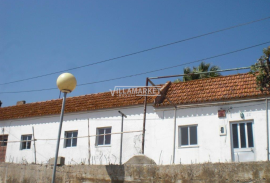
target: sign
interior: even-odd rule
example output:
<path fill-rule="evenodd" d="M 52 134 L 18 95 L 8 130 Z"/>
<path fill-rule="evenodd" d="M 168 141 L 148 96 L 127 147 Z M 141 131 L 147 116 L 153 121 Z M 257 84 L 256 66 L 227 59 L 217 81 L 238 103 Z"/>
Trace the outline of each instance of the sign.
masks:
<path fill-rule="evenodd" d="M 221 117 L 226 117 L 226 110 L 218 110 L 218 115 L 219 119 Z"/>

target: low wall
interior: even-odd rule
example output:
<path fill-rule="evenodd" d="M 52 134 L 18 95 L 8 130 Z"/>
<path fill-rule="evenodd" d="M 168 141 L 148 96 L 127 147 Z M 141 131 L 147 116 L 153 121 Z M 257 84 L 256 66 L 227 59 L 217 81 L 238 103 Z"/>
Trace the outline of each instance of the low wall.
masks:
<path fill-rule="evenodd" d="M 210 163 L 204 164 L 182 165 L 168 165 L 164 166 L 158 165 L 107 165 L 108 166 L 100 165 L 71 165 L 59 167 L 57 169 L 57 177 L 56 182 L 59 183 L 107 183 L 111 182 L 120 183 L 136 183 L 140 182 L 147 183 L 182 183 L 193 182 L 197 183 L 206 182 L 270 182 L 270 162 L 254 162 L 250 163 L 218 163 L 214 164 Z M 0 183 L 49 183 L 51 179 L 53 167 L 48 165 L 29 165 L 1 163 L 0 166 Z"/>

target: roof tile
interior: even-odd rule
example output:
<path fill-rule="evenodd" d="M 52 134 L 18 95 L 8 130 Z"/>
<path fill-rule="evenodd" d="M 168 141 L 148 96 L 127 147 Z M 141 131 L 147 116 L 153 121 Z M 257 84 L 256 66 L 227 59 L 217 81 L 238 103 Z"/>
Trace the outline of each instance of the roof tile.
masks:
<path fill-rule="evenodd" d="M 255 77 L 251 74 L 245 73 L 247 74 L 241 74 L 225 76 L 190 81 L 186 82 L 172 83 L 167 93 L 167 97 L 176 105 L 207 102 L 215 101 L 234 100 L 238 98 L 256 98 L 260 97 L 269 96 L 269 92 L 265 92 L 263 93 L 257 89 Z M 171 105 L 167 100 L 164 100 L 162 104 L 158 104 L 161 106 Z"/>
<path fill-rule="evenodd" d="M 269 96 L 269 92 L 265 92 L 263 93 L 256 89 L 257 88 L 255 78 L 252 74 L 238 74 L 236 75 L 222 76 L 220 77 L 196 80 L 185 82 L 171 83 L 169 87 L 166 95 L 173 103 L 178 105 L 187 104 L 194 104 L 206 102 L 216 101 L 237 100 L 235 99 L 255 98 Z M 128 106 L 142 104 L 144 103 L 144 97 L 132 96 L 126 97 L 116 96 L 118 95 L 112 96 L 110 91 L 104 93 L 100 93 L 67 98 L 65 110 L 65 113 L 103 109 Z M 62 102 L 62 98 L 61 99 L 53 100 L 42 102 L 31 103 L 17 106 L 13 106 L 0 108 L 0 120 L 14 119 L 48 115 L 53 115 L 60 114 Z M 156 104 L 156 106 L 166 106 L 170 105 L 169 101 L 165 98 L 160 104 Z M 148 103 L 153 103 L 155 97 L 148 97 Z"/>
<path fill-rule="evenodd" d="M 85 111 L 100 109 L 110 108 L 117 107 L 121 107 L 140 104 L 144 104 L 144 97 L 140 96 L 135 96 L 123 97 L 116 95 L 112 97 L 111 92 L 104 92 L 106 93 L 101 93 L 86 95 L 75 97 L 68 97 L 66 101 L 65 112 L 66 113 Z M 62 103 L 62 99 L 57 99 L 55 100 L 48 100 L 50 101 L 31 103 L 22 105 L 5 107 L 0 108 L 0 120 L 14 119 L 31 117 L 47 115 L 53 115 L 60 114 Z M 153 103 L 154 97 L 148 97 L 148 103 Z"/>

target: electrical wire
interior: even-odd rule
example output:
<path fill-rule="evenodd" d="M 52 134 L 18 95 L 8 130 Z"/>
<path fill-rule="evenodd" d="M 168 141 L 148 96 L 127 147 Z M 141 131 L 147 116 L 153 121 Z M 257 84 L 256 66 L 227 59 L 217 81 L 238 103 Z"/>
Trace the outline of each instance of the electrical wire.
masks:
<path fill-rule="evenodd" d="M 189 62 L 168 67 L 158 69 L 144 72 L 120 77 L 109 79 L 98 81 L 97 81 L 86 83 L 76 85 L 79 87 L 81 86 L 94 84 L 106 82 L 116 80 L 128 78 L 138 76 L 156 72 L 170 69 L 186 65 L 193 63 L 204 61 L 223 56 L 235 53 L 249 49 L 260 46 L 266 44 L 270 43 L 270 41 L 269 41 L 262 43 L 244 48 L 221 54 L 205 58 Z M 38 92 L 51 90 L 55 90 L 58 88 L 48 88 L 44 89 L 30 90 L 18 91 L 14 91 L 0 92 L 0 94 L 12 94 L 21 93 Z"/>
<path fill-rule="evenodd" d="M 68 71 L 79 69 L 107 62 L 119 59 L 146 52 L 169 46 L 183 42 L 195 39 L 213 34 L 225 31 L 236 28 L 251 24 L 269 19 L 270 19 L 270 16 L 264 18 L 248 22 L 239 24 L 234 26 L 229 27 L 222 29 L 210 32 L 196 36 L 180 40 L 162 45 L 150 48 L 135 52 L 112 58 L 84 65 L 64 70 L 53 72 L 46 74 L 36 76 L 18 80 L 13 81 L 4 83 L 0 83 L 0 85 L 5 85 L 20 82 L 35 79 L 52 75 Z"/>
<path fill-rule="evenodd" d="M 118 132 L 105 134 L 97 135 L 80 136 L 76 137 L 64 138 L 60 138 L 60 140 L 75 139 L 83 138 L 94 137 L 103 136 L 110 135 L 114 135 L 128 133 L 135 133 L 142 132 L 142 130 L 138 130 L 136 131 L 132 131 Z M 9 141 L 3 141 L 6 143 L 24 142 L 39 141 L 44 141 L 55 140 L 59 140 L 57 139 L 40 139 L 36 138 L 34 139 L 29 140 L 25 140 Z"/>

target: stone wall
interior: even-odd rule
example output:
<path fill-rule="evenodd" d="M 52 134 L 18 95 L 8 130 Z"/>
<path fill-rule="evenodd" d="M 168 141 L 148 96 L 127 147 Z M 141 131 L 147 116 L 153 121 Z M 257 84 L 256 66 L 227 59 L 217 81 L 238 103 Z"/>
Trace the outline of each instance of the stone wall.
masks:
<path fill-rule="evenodd" d="M 210 163 L 203 164 L 181 165 L 168 165 L 164 166 L 158 165 L 107 165 L 108 166 L 100 165 L 70 165 L 59 167 L 57 169 L 57 183 L 108 183 L 112 182 L 119 183 L 133 183 L 137 182 L 150 183 L 183 183 L 192 182 L 196 183 L 207 182 L 270 182 L 270 162 L 255 162 L 251 163 L 218 163 L 214 164 Z M 52 166 L 46 165 L 29 165 L 1 163 L 0 166 L 0 183 L 47 183 L 51 182 L 52 170 Z"/>

